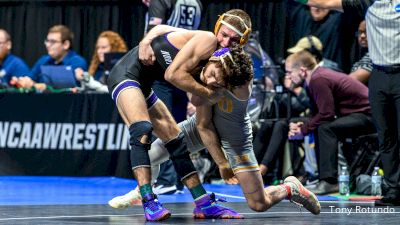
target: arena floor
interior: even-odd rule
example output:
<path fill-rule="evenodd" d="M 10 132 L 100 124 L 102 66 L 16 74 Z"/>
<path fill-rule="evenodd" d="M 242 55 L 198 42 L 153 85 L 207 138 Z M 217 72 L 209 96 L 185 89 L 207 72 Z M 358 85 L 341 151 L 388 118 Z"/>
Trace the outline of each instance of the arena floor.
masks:
<path fill-rule="evenodd" d="M 0 180 L 0 224 L 124 224 L 211 224 L 249 224 L 253 225 L 266 224 L 302 224 L 306 225 L 315 224 L 399 224 L 400 216 L 400 207 L 374 207 L 374 202 L 361 202 L 345 201 L 333 196 L 318 196 L 321 202 L 322 210 L 321 215 L 315 216 L 287 201 L 282 202 L 263 213 L 252 212 L 247 206 L 238 186 L 224 185 L 205 185 L 207 190 L 215 193 L 219 196 L 225 197 L 228 202 L 226 204 L 244 215 L 246 219 L 240 220 L 194 220 L 191 213 L 193 209 L 190 195 L 186 189 L 185 194 L 159 196 L 160 200 L 172 213 L 172 217 L 165 221 L 159 222 L 146 222 L 143 216 L 143 209 L 139 206 L 123 210 L 113 209 L 107 205 L 107 201 L 114 196 L 127 192 L 135 185 L 134 181 L 124 179 L 107 177 L 85 178 L 59 177 L 12 177 L 2 176 Z"/>

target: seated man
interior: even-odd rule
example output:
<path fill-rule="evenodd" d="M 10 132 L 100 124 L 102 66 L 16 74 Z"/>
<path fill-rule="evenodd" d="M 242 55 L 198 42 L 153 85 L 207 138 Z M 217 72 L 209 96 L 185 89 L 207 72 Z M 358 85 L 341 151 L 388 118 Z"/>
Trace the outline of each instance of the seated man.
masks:
<path fill-rule="evenodd" d="M 47 36 L 44 42 L 47 50 L 48 54 L 43 56 L 36 62 L 31 71 L 31 77 L 22 77 L 15 81 L 15 85 L 25 88 L 30 88 L 34 86 L 40 89 L 44 89 L 47 87 L 44 85 L 38 85 L 40 82 L 45 84 L 51 82 L 43 76 L 41 69 L 42 65 L 67 66 L 71 66 L 72 72 L 79 68 L 87 71 L 87 63 L 85 59 L 72 50 L 73 46 L 73 34 L 71 30 L 67 27 L 63 25 L 55 25 L 49 29 Z M 76 79 L 76 87 L 79 83 Z M 73 80 L 75 77 L 73 74 Z"/>
<path fill-rule="evenodd" d="M 285 66 L 286 73 L 295 84 L 304 85 L 308 90 L 309 96 L 312 103 L 315 107 L 312 118 L 307 122 L 290 123 L 289 139 L 301 139 L 307 134 L 313 132 L 317 132 L 316 140 L 317 148 L 319 151 L 319 176 L 320 180 L 316 187 L 309 190 L 317 194 L 326 194 L 338 191 L 337 177 L 338 173 L 337 169 L 338 161 L 338 141 L 347 138 L 355 137 L 376 132 L 371 116 L 368 95 L 368 88 L 360 82 L 346 75 L 317 65 L 315 58 L 308 51 L 302 51 L 291 55 L 286 59 Z"/>
<path fill-rule="evenodd" d="M 368 83 L 369 78 L 372 71 L 373 67 L 372 61 L 369 55 L 368 48 L 368 41 L 366 31 L 366 23 L 364 19 L 359 25 L 358 32 L 358 41 L 360 48 L 361 46 L 362 51 L 366 52 L 362 58 L 358 61 L 354 63 L 351 69 L 351 73 L 348 75 L 353 78 L 354 78 L 367 85 Z"/>
<path fill-rule="evenodd" d="M 30 72 L 29 68 L 25 62 L 20 58 L 12 54 L 11 55 L 12 43 L 11 38 L 7 31 L 3 29 L 0 29 L 0 82 L 6 86 L 8 86 L 10 81 L 13 76 L 18 77 L 25 76 L 29 76 Z"/>
<path fill-rule="evenodd" d="M 219 167 L 222 177 L 229 178 L 226 174 L 231 167 L 239 182 L 248 204 L 251 209 L 258 212 L 265 211 L 287 197 L 292 201 L 303 206 L 315 215 L 320 213 L 320 205 L 314 194 L 305 189 L 295 177 L 286 177 L 284 185 L 264 187 L 252 146 L 252 132 L 250 119 L 246 110 L 252 89 L 252 81 L 253 73 L 249 56 L 240 49 L 236 48 L 224 48 L 215 52 L 201 74 L 200 79 L 207 87 L 215 88 L 222 86 L 227 88 L 221 100 L 212 106 L 207 105 L 197 106 L 197 115 L 179 124 L 183 131 L 190 152 L 196 152 L 206 147 Z M 138 202 L 141 198 L 138 188 L 125 195 L 114 198 L 108 203 L 115 208 L 125 208 Z M 168 152 L 159 138 L 152 145 L 149 154 L 153 166 L 159 164 L 168 159 Z M 235 75 L 222 77 L 219 84 L 214 80 L 219 80 L 219 73 L 215 79 L 208 74 L 209 69 L 214 67 L 209 63 L 218 62 L 218 67 L 222 67 L 224 71 L 229 71 Z M 194 212 L 195 218 L 210 218 L 197 207 Z M 197 119 L 197 130 L 195 125 Z M 225 154 L 221 152 L 222 148 Z"/>

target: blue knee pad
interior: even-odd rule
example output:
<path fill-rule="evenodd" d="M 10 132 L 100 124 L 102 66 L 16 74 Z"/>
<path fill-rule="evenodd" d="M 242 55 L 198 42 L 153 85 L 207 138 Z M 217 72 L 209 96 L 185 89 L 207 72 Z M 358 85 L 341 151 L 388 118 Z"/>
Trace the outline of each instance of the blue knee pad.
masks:
<path fill-rule="evenodd" d="M 165 146 L 168 151 L 170 155 L 170 159 L 171 159 L 176 171 L 182 181 L 184 179 L 188 176 L 192 174 L 197 172 L 191 160 L 189 151 L 187 149 L 186 143 L 184 139 L 184 135 L 182 131 L 176 138 L 172 140 L 165 144 Z"/>
<path fill-rule="evenodd" d="M 130 155 L 132 169 L 139 167 L 150 167 L 150 161 L 148 153 L 148 150 L 150 150 L 151 144 L 151 139 L 153 127 L 149 121 L 140 121 L 135 123 L 134 123 L 129 127 L 130 139 L 131 150 Z"/>

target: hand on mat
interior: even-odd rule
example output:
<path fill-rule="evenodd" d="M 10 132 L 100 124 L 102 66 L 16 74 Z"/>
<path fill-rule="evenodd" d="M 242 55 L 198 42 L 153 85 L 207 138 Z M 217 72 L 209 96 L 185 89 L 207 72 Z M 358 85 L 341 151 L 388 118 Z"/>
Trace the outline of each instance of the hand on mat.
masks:
<path fill-rule="evenodd" d="M 154 52 L 150 44 L 152 42 L 146 39 L 143 39 L 139 44 L 139 60 L 145 65 L 153 65 L 156 59 Z"/>

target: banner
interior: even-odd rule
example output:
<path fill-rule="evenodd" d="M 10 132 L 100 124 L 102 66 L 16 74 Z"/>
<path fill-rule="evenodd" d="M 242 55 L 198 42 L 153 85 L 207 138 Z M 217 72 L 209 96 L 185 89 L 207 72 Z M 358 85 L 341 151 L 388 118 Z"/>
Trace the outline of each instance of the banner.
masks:
<path fill-rule="evenodd" d="M 132 177 L 129 160 L 129 133 L 119 116 L 114 103 L 108 94 L 72 94 L 68 93 L 52 94 L 34 94 L 2 93 L 0 99 L 0 175 L 41 175 L 46 176 L 50 175 L 59 176 L 107 176 Z"/>

